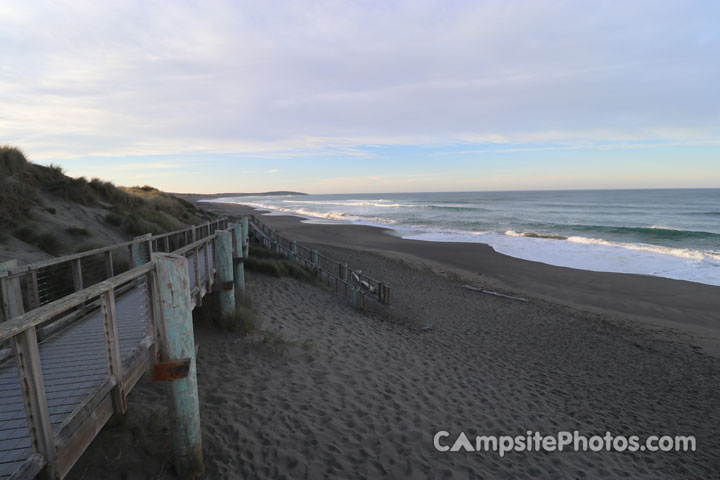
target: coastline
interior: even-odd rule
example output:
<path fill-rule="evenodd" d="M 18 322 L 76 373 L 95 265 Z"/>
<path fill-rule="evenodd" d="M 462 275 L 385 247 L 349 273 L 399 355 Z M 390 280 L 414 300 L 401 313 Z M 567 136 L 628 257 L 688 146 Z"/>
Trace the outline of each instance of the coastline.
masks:
<path fill-rule="evenodd" d="M 296 217 L 263 217 L 306 245 L 314 238 L 323 252 L 392 285 L 392 305 L 372 312 L 360 312 L 328 288 L 246 270 L 246 288 L 262 330 L 246 336 L 195 324 L 201 423 L 207 478 L 535 478 L 636 479 L 716 478 L 720 470 L 716 454 L 720 446 L 716 433 L 720 422 L 717 395 L 720 384 L 720 360 L 700 352 L 696 341 L 679 329 L 655 329 L 608 314 L 597 314 L 561 305 L 536 292 L 524 303 L 462 289 L 464 283 L 480 284 L 478 274 L 398 250 L 380 248 L 393 239 L 381 231 L 348 225 L 335 231 L 335 225 L 301 224 Z M 166 411 L 165 384 L 152 382 L 138 385 L 131 393 L 125 425 L 105 427 L 68 478 L 177 478 L 170 466 L 169 437 L 163 416 Z M 584 435 L 693 435 L 698 442 L 695 452 L 513 452 L 502 457 L 494 452 L 438 452 L 432 444 L 436 431 L 450 431 L 449 443 L 457 435 L 521 435 L 530 430 L 547 435 L 576 430 Z M 491 279 L 484 275 L 482 285 L 490 286 Z"/>
<path fill-rule="evenodd" d="M 632 320 L 663 329 L 677 329 L 692 336 L 694 344 L 699 344 L 710 354 L 720 357 L 720 287 L 687 281 L 642 275 L 591 271 L 555 266 L 512 257 L 497 252 L 487 244 L 434 242 L 406 239 L 390 234 L 391 230 L 378 227 L 347 224 L 304 223 L 301 217 L 272 214 L 263 216 L 263 222 L 293 238 L 319 248 L 325 246 L 375 252 L 381 255 L 406 257 L 429 265 L 438 272 L 449 271 L 465 281 L 474 285 L 552 302 L 578 309 Z M 203 202 L 204 206 L 220 214 L 233 215 L 261 214 L 267 212 L 249 206 L 236 204 Z"/>

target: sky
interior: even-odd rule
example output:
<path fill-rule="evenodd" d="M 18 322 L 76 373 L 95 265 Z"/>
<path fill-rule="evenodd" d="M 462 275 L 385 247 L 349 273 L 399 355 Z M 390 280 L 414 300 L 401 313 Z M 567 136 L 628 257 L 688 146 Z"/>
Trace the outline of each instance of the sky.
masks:
<path fill-rule="evenodd" d="M 720 1 L 399 1 L 122 1 L 5 1 L 0 3 L 0 144 L 16 145 L 35 163 L 60 165 L 72 176 L 98 177 L 122 185 L 151 185 L 168 191 L 206 193 L 293 190 L 315 193 L 623 188 L 720 187 Z"/>

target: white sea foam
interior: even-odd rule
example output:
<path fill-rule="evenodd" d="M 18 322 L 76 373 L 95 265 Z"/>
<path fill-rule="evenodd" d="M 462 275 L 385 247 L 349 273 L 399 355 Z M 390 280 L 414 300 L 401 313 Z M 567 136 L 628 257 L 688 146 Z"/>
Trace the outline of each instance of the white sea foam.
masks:
<path fill-rule="evenodd" d="M 468 207 L 468 204 L 456 204 L 423 202 L 413 205 L 385 199 L 359 199 L 355 198 L 319 200 L 275 197 L 238 197 L 213 200 L 218 202 L 237 203 L 271 211 L 270 215 L 292 215 L 331 222 L 338 222 L 387 227 L 392 226 L 403 238 L 429 241 L 485 243 L 491 245 L 496 251 L 514 257 L 560 266 L 598 271 L 644 274 L 716 285 L 720 285 L 720 252 L 637 243 L 624 243 L 582 236 L 539 238 L 537 234 L 508 229 L 499 232 L 446 229 L 436 227 L 407 225 L 384 216 L 404 209 L 417 215 L 419 210 L 434 206 L 441 207 Z M 660 223 L 649 228 L 661 230 L 673 230 Z"/>
<path fill-rule="evenodd" d="M 390 208 L 416 208 L 417 205 L 390 203 L 384 203 L 380 200 L 376 201 L 369 201 L 351 200 L 335 202 L 331 201 L 310 201 L 288 200 L 283 200 L 283 203 L 310 205 L 335 206 L 351 207 L 356 206 L 367 207 Z"/>
<path fill-rule="evenodd" d="M 443 242 L 472 242 L 487 243 L 500 253 L 519 258 L 560 266 L 596 271 L 643 274 L 716 285 L 720 285 L 720 256 L 711 252 L 663 247 L 643 244 L 618 243 L 583 237 L 571 237 L 564 241 L 553 239 L 525 237 L 510 229 L 506 234 L 458 232 L 410 234 L 402 237 L 408 239 Z"/>

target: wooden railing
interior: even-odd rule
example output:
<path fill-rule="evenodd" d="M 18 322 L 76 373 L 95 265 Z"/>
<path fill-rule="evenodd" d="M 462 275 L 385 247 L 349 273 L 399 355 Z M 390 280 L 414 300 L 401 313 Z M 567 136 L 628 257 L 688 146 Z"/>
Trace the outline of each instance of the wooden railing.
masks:
<path fill-rule="evenodd" d="M 19 278 L 24 310 L 29 311 L 110 278 L 129 269 L 133 266 L 150 260 L 150 252 L 159 252 L 170 253 L 208 236 L 218 230 L 226 229 L 228 225 L 227 219 L 223 217 L 213 221 L 160 235 L 143 235 L 131 241 L 61 257 L 12 268 L 0 273 L 0 280 Z M 0 310 L 0 322 L 8 318 L 7 308 Z"/>
<path fill-rule="evenodd" d="M 302 245 L 284 236 L 259 220 L 257 216 L 253 216 L 250 225 L 250 232 L 254 240 L 265 247 L 290 259 L 316 271 L 321 280 L 336 291 L 352 301 L 353 305 L 364 310 L 366 306 L 366 300 L 371 300 L 384 305 L 390 305 L 390 287 L 387 283 L 374 279 L 360 270 L 351 268 L 347 265 L 320 253 L 318 249 L 313 249 Z"/>
<path fill-rule="evenodd" d="M 166 367 L 162 380 L 172 380 L 169 397 L 176 463 L 180 471 L 190 472 L 193 479 L 202 476 L 202 457 L 191 311 L 220 282 L 233 288 L 233 272 L 226 267 L 239 264 L 235 260 L 246 248 L 242 235 L 230 235 L 239 228 L 221 220 L 164 235 L 139 237 L 131 242 L 21 267 L 9 262 L 0 265 L 0 279 L 6 321 L 0 323 L 0 343 L 11 343 L 12 359 L 0 365 L 0 392 L 4 409 L 16 408 L 16 414 L 7 417 L 19 424 L 26 423 L 30 444 L 26 456 L 13 463 L 0 463 L 0 478 L 32 478 L 38 473 L 44 478 L 63 478 L 111 416 L 125 414 L 127 394 L 151 368 Z M 44 304 L 31 303 L 26 311 L 26 301 L 38 292 L 31 281 L 37 271 L 53 266 L 70 265 L 82 273 L 83 263 L 96 254 L 109 255 L 126 248 L 133 263 L 131 269 L 120 274 L 109 270 L 106 275 L 111 276 L 85 288 L 81 282 L 73 284 L 74 292 Z M 56 328 L 46 343 L 40 342 L 43 329 L 71 316 L 75 322 L 63 322 L 62 330 Z M 237 240 L 238 249 L 230 247 L 231 237 Z M 58 390 L 54 377 L 61 377 L 62 385 Z M 70 402 L 68 390 L 78 394 Z M 162 251 L 178 246 L 172 253 Z M 21 457 L 25 450 L 15 450 Z M 66 345 L 71 339 L 75 348 Z M 92 342 L 102 342 L 102 348 Z"/>

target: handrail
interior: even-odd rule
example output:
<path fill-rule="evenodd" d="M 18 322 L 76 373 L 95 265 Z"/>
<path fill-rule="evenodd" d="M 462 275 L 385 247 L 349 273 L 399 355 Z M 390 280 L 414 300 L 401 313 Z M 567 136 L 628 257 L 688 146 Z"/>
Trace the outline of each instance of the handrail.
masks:
<path fill-rule="evenodd" d="M 196 248 L 201 246 L 215 238 L 218 234 L 214 233 L 197 241 L 193 243 L 180 248 L 172 252 L 174 254 L 181 255 L 186 253 Z"/>
<path fill-rule="evenodd" d="M 226 217 L 220 217 L 214 221 L 192 226 L 187 228 L 161 234 L 153 235 L 148 238 L 136 238 L 132 240 L 95 249 L 50 259 L 40 261 L 10 269 L 0 273 L 0 278 L 7 277 L 13 277 L 26 274 L 31 271 L 91 256 L 117 249 L 151 241 L 155 241 L 185 232 L 189 232 L 198 227 L 202 227 L 208 225 L 219 224 L 227 220 Z"/>
<path fill-rule="evenodd" d="M 30 328 L 52 319 L 60 313 L 80 305 L 106 292 L 146 274 L 154 269 L 154 262 L 149 262 L 107 280 L 65 297 L 32 310 L 5 322 L 0 323 L 0 341 L 11 338 Z"/>
<path fill-rule="evenodd" d="M 12 342 L 33 453 L 11 475 L 34 475 L 44 468 L 49 478 L 63 478 L 112 414 L 124 414 L 127 409 L 126 396 L 145 373 L 158 363 L 188 362 L 190 369 L 183 377 L 179 372 L 173 380 L 182 383 L 169 396 L 169 401 L 186 406 L 193 402 L 196 407 L 172 418 L 174 444 L 190 444 L 195 453 L 191 460 L 183 451 L 174 451 L 176 464 L 182 471 L 192 459 L 192 469 L 202 472 L 202 446 L 199 441 L 199 415 L 194 354 L 195 348 L 192 339 L 192 309 L 202 301 L 203 296 L 220 286 L 221 293 L 227 293 L 227 285 L 233 277 L 234 253 L 230 245 L 230 231 L 237 231 L 238 225 L 227 228 L 227 219 L 223 218 L 197 227 L 192 236 L 196 240 L 186 246 L 189 235 L 172 244 L 173 251 L 148 256 L 153 250 L 153 242 L 165 236 L 192 231 L 195 227 L 154 237 L 146 236 L 133 241 L 90 251 L 91 255 L 129 246 L 134 268 L 82 289 L 82 272 L 74 292 L 24 312 L 21 283 L 37 278 L 32 265 L 23 267 L 28 276 L 24 279 L 17 275 L 4 275 L 1 279 L 3 300 L 10 316 L 9 320 L 0 323 L 0 343 Z M 57 399 L 57 392 L 45 390 L 42 362 L 53 362 L 58 350 L 41 357 L 40 324 L 55 321 L 70 310 L 84 320 L 93 318 L 102 322 L 108 371 L 102 382 L 80 401 L 58 426 L 51 421 L 50 397 Z M 122 325 L 137 329 L 137 321 L 145 325 L 146 335 L 129 350 L 121 343 Z M 74 273 L 85 253 L 59 258 L 56 263 L 71 263 Z M 119 305 L 139 307 L 144 313 L 120 316 Z M 196 440 L 185 438 L 189 425 L 197 431 Z M 17 269 L 10 261 L 0 267 Z M 116 302 L 122 297 L 133 302 L 120 304 Z M 51 352 L 54 344 L 50 342 L 44 352 Z M 60 358 L 69 353 L 61 348 Z M 86 338 L 88 332 L 83 330 L 80 338 Z M 143 291 L 134 294 L 135 286 Z M 48 264 L 40 261 L 35 266 Z"/>

